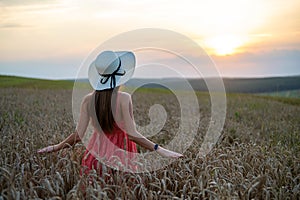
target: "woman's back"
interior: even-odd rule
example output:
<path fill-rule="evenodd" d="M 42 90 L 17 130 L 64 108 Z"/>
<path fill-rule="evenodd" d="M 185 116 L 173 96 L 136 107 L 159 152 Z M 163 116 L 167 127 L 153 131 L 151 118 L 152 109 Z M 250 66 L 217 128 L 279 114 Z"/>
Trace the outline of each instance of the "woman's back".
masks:
<path fill-rule="evenodd" d="M 124 92 L 118 91 L 115 95 L 115 100 L 110 103 L 115 105 L 112 105 L 112 111 L 114 119 L 115 124 L 125 131 L 126 125 L 125 126 L 125 121 L 129 121 L 124 119 L 126 115 L 124 116 L 123 112 L 128 110 L 128 111 L 132 112 L 132 108 L 130 104 L 130 94 Z M 86 112 L 87 112 L 89 116 L 88 119 L 91 120 L 92 125 L 95 130 L 98 130 L 98 132 L 102 132 L 102 128 L 100 131 L 99 128 L 99 124 L 101 128 L 101 126 L 98 121 L 96 116 L 95 103 L 95 93 L 93 92 L 87 95 L 86 95 L 83 101 L 83 104 L 85 104 L 84 108 L 86 108 Z M 99 113 L 101 115 L 106 113 Z M 99 106 L 105 106 L 100 104 Z M 132 119 L 132 114 L 131 117 Z"/>
<path fill-rule="evenodd" d="M 114 117 L 115 121 L 114 127 L 112 132 L 105 132 L 101 130 L 99 131 L 98 123 L 95 118 L 95 116 L 90 113 L 93 127 L 94 125 L 94 132 L 90 139 L 88 144 L 87 149 L 82 160 L 82 166 L 87 167 L 85 173 L 94 168 L 102 175 L 102 168 L 97 161 L 101 160 L 105 164 L 113 168 L 120 167 L 120 163 L 122 163 L 122 168 L 126 167 L 128 169 L 133 170 L 137 167 L 131 163 L 134 158 L 134 153 L 137 153 L 137 149 L 135 143 L 129 139 L 128 134 L 125 132 L 126 128 L 126 115 L 123 114 L 124 110 L 128 109 L 131 110 L 129 102 L 130 98 L 129 94 L 122 92 L 117 92 L 116 96 Z M 86 96 L 86 101 L 93 104 L 93 93 Z M 88 106 L 92 109 L 94 106 Z M 89 111 L 92 112 L 92 110 Z"/>

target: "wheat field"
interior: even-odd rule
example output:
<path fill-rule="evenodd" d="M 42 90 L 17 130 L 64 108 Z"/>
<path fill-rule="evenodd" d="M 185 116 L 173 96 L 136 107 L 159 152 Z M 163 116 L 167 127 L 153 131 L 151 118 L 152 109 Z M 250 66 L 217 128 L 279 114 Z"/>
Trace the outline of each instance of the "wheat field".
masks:
<path fill-rule="evenodd" d="M 210 106 L 209 95 L 205 93 L 198 93 L 199 104 L 201 115 L 200 125 L 197 136 L 182 158 L 157 171 L 133 174 L 117 171 L 104 177 L 98 177 L 96 182 L 88 184 L 89 177 L 96 177 L 95 173 L 80 177 L 80 162 L 85 149 L 84 145 L 80 143 L 70 148 L 53 153 L 40 155 L 36 153 L 36 149 L 52 144 L 58 143 L 75 130 L 72 114 L 72 91 L 68 89 L 37 89 L 1 88 L 0 127 L 1 136 L 0 169 L 0 199 L 300 199 L 300 107 L 299 101 L 292 101 L 273 98 L 265 98 L 251 95 L 231 94 L 227 96 L 227 112 L 225 124 L 220 140 L 209 154 L 205 158 L 197 155 L 210 118 Z M 178 126 L 180 115 L 176 110 L 178 103 L 175 96 L 169 93 L 151 91 L 141 92 L 137 91 L 133 95 L 134 112 L 136 123 L 142 126 L 149 123 L 148 112 L 150 106 L 156 103 L 163 105 L 168 113 L 167 122 L 160 133 L 149 138 L 163 146 L 171 139 Z M 140 148 L 141 153 L 146 151 Z M 81 189 L 84 184 L 86 189 Z"/>

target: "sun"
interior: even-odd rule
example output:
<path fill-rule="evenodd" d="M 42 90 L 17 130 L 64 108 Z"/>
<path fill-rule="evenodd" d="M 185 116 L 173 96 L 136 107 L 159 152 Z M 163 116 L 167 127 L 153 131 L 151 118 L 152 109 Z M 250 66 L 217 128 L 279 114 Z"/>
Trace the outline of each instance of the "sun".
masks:
<path fill-rule="evenodd" d="M 205 42 L 208 48 L 212 49 L 213 53 L 219 55 L 230 55 L 236 53 L 238 47 L 242 46 L 245 42 L 244 38 L 240 36 L 230 35 L 220 35 L 212 37 L 206 39 Z"/>

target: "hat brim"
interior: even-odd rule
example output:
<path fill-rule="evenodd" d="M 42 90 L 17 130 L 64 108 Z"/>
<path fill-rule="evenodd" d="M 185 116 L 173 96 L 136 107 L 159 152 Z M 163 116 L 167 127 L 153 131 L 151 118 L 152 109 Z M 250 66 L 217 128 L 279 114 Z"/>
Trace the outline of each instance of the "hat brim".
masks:
<path fill-rule="evenodd" d="M 121 61 L 121 66 L 119 72 L 121 73 L 125 72 L 126 73 L 122 76 L 115 75 L 116 84 L 115 87 L 119 86 L 123 84 L 129 80 L 133 75 L 136 63 L 135 57 L 133 53 L 132 52 L 122 51 L 118 51 L 116 52 L 115 52 L 120 59 Z M 105 78 L 103 76 L 99 75 L 94 62 L 93 61 L 89 67 L 88 75 L 89 81 L 93 89 L 98 90 L 112 89 L 111 88 L 111 82 L 110 78 L 104 85 L 100 82 L 102 78 Z"/>

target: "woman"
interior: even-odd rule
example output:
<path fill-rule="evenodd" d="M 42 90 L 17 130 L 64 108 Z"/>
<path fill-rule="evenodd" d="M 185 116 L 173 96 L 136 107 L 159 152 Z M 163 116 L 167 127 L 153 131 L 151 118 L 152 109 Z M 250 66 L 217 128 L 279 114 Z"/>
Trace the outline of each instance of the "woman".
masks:
<path fill-rule="evenodd" d="M 120 52 L 104 51 L 98 55 L 96 59 L 89 67 L 89 82 L 95 91 L 85 96 L 81 105 L 79 120 L 75 132 L 68 136 L 65 140 L 58 144 L 46 147 L 37 151 L 40 153 L 57 151 L 81 141 L 84 136 L 90 121 L 94 129 L 94 133 L 90 139 L 82 160 L 82 165 L 85 170 L 84 173 L 88 173 L 90 169 L 95 169 L 101 174 L 102 169 L 99 160 L 104 161 L 108 166 L 113 167 L 117 165 L 118 161 L 131 170 L 135 170 L 136 166 L 132 163 L 137 152 L 136 143 L 145 148 L 152 151 L 155 151 L 163 157 L 177 158 L 184 155 L 166 149 L 154 143 L 143 136 L 136 130 L 133 115 L 131 95 L 127 93 L 119 91 L 119 86 L 129 80 L 133 74 L 135 66 L 135 55 L 131 52 Z"/>

